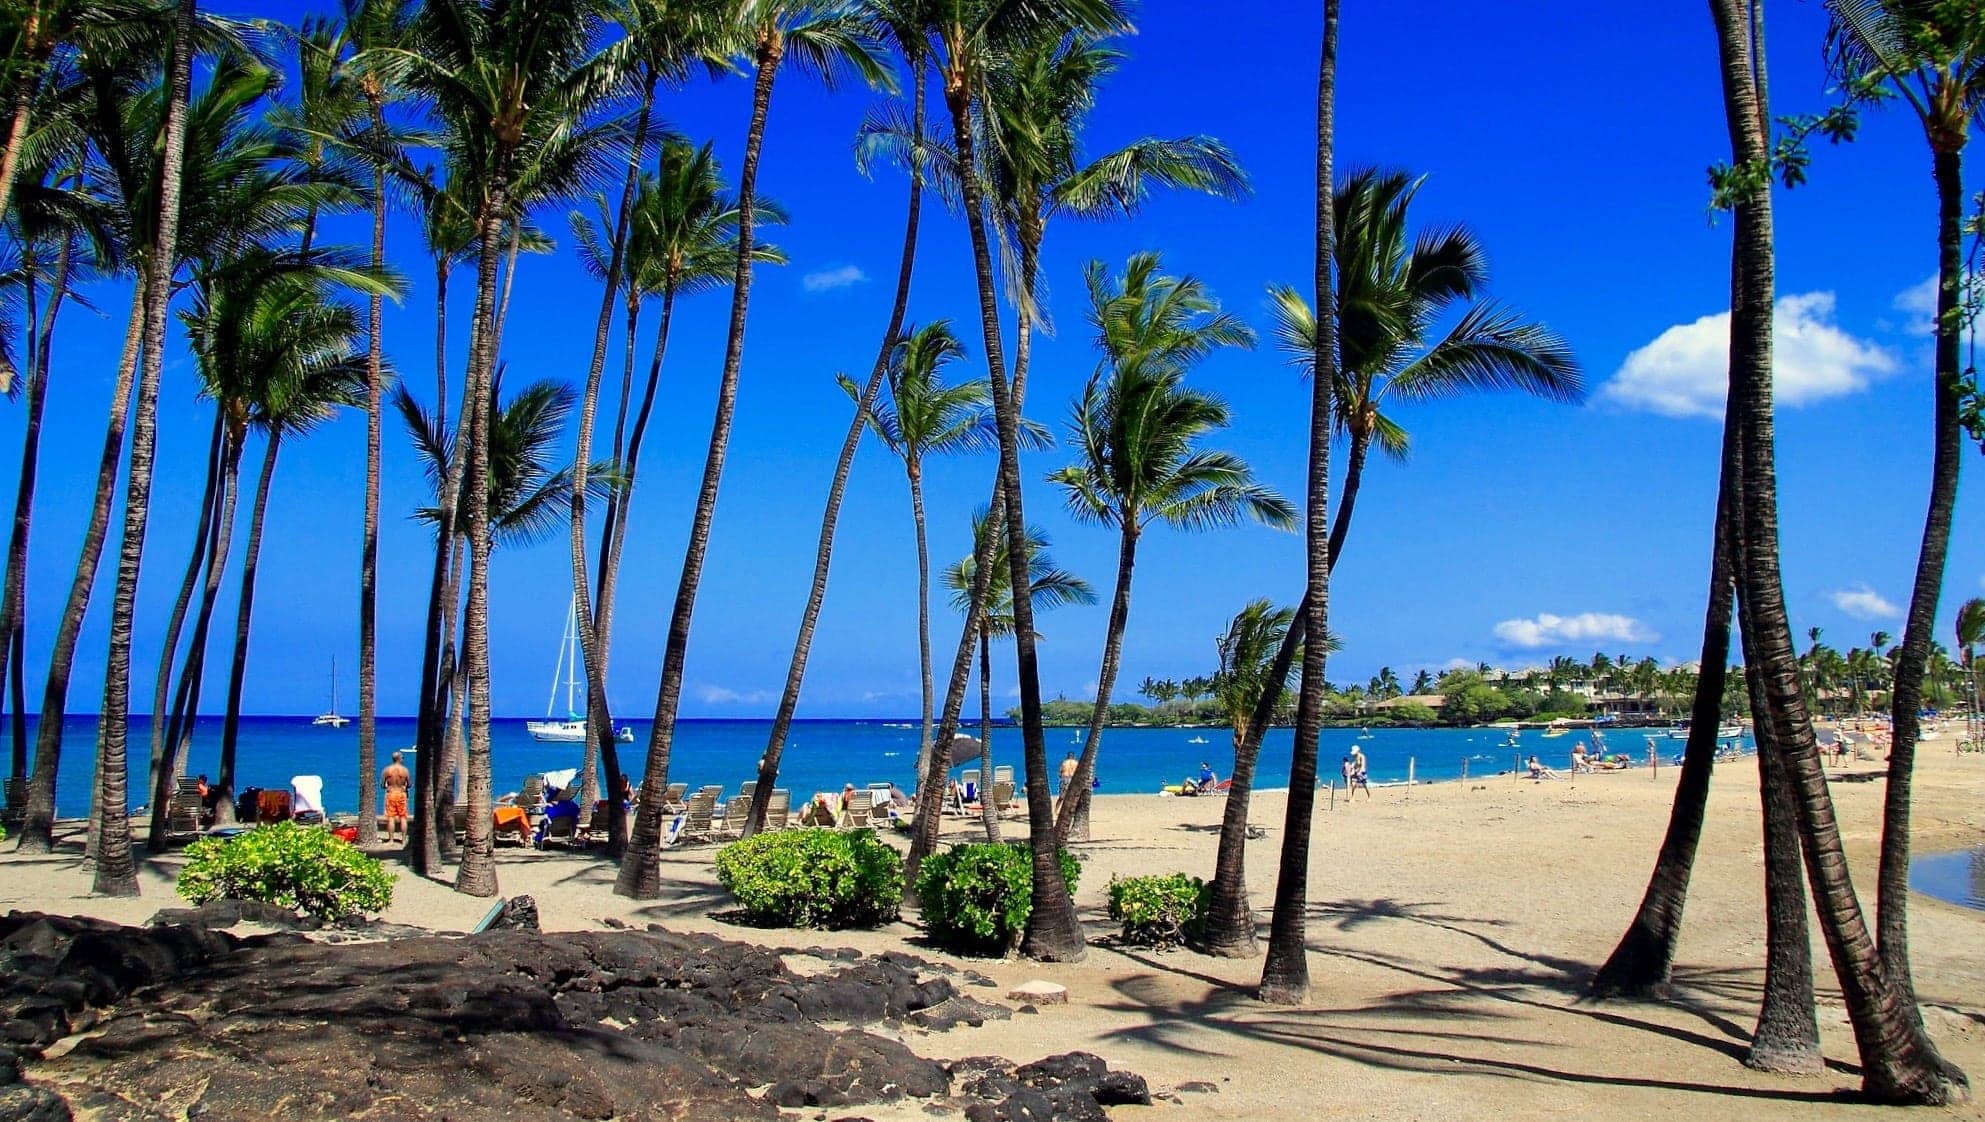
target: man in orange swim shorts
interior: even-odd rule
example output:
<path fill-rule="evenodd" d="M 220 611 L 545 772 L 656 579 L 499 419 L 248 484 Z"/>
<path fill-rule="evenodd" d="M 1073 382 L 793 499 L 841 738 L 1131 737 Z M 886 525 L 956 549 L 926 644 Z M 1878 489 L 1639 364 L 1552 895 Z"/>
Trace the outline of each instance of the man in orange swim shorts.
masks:
<path fill-rule="evenodd" d="M 403 763 L 403 753 L 395 751 L 388 767 L 383 770 L 381 781 L 385 791 L 385 813 L 387 821 L 388 841 L 403 844 L 407 842 L 409 808 L 408 797 L 411 781 L 410 773 Z"/>

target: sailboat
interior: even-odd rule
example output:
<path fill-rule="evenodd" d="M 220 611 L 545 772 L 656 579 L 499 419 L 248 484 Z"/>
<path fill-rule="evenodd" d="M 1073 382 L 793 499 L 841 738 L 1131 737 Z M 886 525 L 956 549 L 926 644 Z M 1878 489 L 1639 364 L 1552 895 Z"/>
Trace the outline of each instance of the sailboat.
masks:
<path fill-rule="evenodd" d="M 333 656 L 331 674 L 331 705 L 328 711 L 312 719 L 313 726 L 324 727 L 341 728 L 349 723 L 349 719 L 339 714 L 337 695 L 337 664 Z"/>
<path fill-rule="evenodd" d="M 575 598 L 570 607 L 552 679 L 545 720 L 527 722 L 526 729 L 535 741 L 558 743 L 585 743 L 587 735 L 587 721 L 576 710 L 577 684 L 577 670 L 580 658 L 578 643 L 578 625 Z M 555 710 L 561 674 L 564 678 L 566 698 L 566 719 L 554 719 L 552 715 Z M 632 726 L 622 726 L 614 736 L 620 742 L 633 742 Z"/>

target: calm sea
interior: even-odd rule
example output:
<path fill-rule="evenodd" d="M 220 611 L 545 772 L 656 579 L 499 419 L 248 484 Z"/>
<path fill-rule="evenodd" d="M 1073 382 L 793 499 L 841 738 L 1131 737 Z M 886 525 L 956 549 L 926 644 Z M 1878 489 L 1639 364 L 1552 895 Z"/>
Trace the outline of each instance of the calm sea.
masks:
<path fill-rule="evenodd" d="M 1357 729 L 1330 729 L 1322 733 L 1321 770 L 1326 779 L 1338 774 L 1338 761 L 1355 744 L 1363 748 L 1374 783 L 1405 780 L 1410 761 L 1419 780 L 1436 781 L 1486 775 L 1510 771 L 1517 755 L 1535 754 L 1562 771 L 1574 744 L 1592 737 L 1582 730 L 1554 739 L 1526 730 L 1517 749 L 1506 747 L 1507 732 L 1494 729 L 1373 730 L 1365 740 Z M 795 722 L 784 758 L 780 786 L 794 790 L 796 803 L 810 791 L 839 791 L 844 784 L 892 781 L 911 790 L 919 731 L 912 721 L 815 720 Z M 314 727 L 307 717 L 245 717 L 239 747 L 237 786 L 285 787 L 294 774 L 323 776 L 326 808 L 335 813 L 357 809 L 357 724 L 338 729 Z M 1105 731 L 1097 769 L 1102 794 L 1151 793 L 1197 772 L 1202 760 L 1224 779 L 1233 764 L 1231 730 L 1220 728 L 1188 729 L 1118 728 Z M 728 791 L 753 778 L 772 723 L 759 720 L 685 720 L 679 723 L 672 753 L 671 778 L 696 785 L 721 783 Z M 527 775 L 580 766 L 579 746 L 534 742 L 520 718 L 493 721 L 492 762 L 497 793 L 519 790 Z M 77 818 L 87 813 L 98 721 L 95 717 L 71 717 L 65 724 L 65 750 L 58 782 L 58 814 Z M 1286 788 L 1293 732 L 1277 728 L 1266 738 L 1256 778 L 1260 788 Z M 1605 748 L 1645 762 L 1648 735 L 1655 735 L 1664 766 L 1681 751 L 1682 741 L 1661 738 L 1660 730 L 1618 730 L 1605 735 Z M 197 723 L 188 774 L 215 774 L 222 720 L 202 717 Z M 132 720 L 132 804 L 147 803 L 149 717 Z M 392 749 L 410 747 L 415 738 L 412 718 L 381 718 L 377 724 L 380 765 Z M 1019 730 L 1000 724 L 993 731 L 994 760 L 1022 770 Z M 1077 729 L 1049 728 L 1047 738 L 1051 766 L 1081 747 Z M 638 777 L 646 753 L 648 723 L 635 722 L 635 743 L 622 745 L 622 766 Z"/>

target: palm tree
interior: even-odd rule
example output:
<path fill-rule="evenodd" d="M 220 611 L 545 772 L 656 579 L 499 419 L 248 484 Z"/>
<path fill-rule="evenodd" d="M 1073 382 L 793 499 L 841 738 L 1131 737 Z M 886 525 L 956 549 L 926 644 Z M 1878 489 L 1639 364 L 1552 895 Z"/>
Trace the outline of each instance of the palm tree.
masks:
<path fill-rule="evenodd" d="M 888 108 L 871 111 L 864 121 L 856 145 L 857 165 L 867 173 L 873 160 L 886 156 L 901 164 L 908 173 L 909 193 L 903 248 L 892 309 L 868 380 L 857 396 L 857 408 L 845 434 L 823 512 L 813 572 L 784 687 L 760 765 L 759 789 L 771 790 L 798 702 L 818 616 L 825 597 L 837 520 L 856 451 L 868 423 L 867 411 L 874 405 L 903 329 L 914 266 L 926 166 L 935 153 L 925 134 L 925 104 L 929 45 L 921 33 L 919 0 L 872 0 L 871 9 L 882 33 L 904 57 L 911 75 L 911 113 L 907 124 Z M 761 828 L 768 804 L 757 799 L 745 826 L 747 836 Z"/>
<path fill-rule="evenodd" d="M 1251 601 L 1231 620 L 1226 631 L 1216 641 L 1220 667 L 1213 680 L 1214 695 L 1231 722 L 1237 752 L 1247 738 L 1252 718 L 1265 690 L 1285 688 L 1289 667 L 1284 667 L 1284 680 L 1273 681 L 1275 657 L 1296 615 L 1296 608 L 1278 608 L 1265 598 Z"/>
<path fill-rule="evenodd" d="M 856 75 L 873 86 L 891 82 L 879 50 L 874 23 L 862 9 L 844 1 L 815 5 L 796 0 L 754 0 L 742 7 L 755 70 L 751 119 L 748 126 L 738 192 L 738 248 L 726 348 L 711 436 L 665 647 L 639 810 L 614 891 L 634 899 L 653 899 L 660 894 L 659 846 L 664 796 L 692 620 L 732 427 L 752 278 L 756 184 L 765 128 L 775 77 L 788 58 L 831 86 L 844 72 Z"/>
<path fill-rule="evenodd" d="M 1738 428 L 1742 471 L 1738 574 L 1740 623 L 1746 640 L 1746 667 L 1760 677 L 1754 706 L 1775 762 L 1782 762 L 1794 789 L 1801 841 L 1821 928 L 1857 1039 L 1865 1094 L 1883 1101 L 1942 1103 L 1964 1093 L 1965 1077 L 1941 1057 L 1925 1033 L 1904 988 L 1887 970 L 1868 929 L 1847 872 L 1833 807 L 1801 689 L 1784 604 L 1778 550 L 1771 370 L 1774 275 L 1771 195 L 1768 181 L 1743 187 L 1737 198 L 1733 259 L 1730 411 Z M 1762 34 L 1757 6 L 1735 0 L 1712 0 L 1734 163 L 1741 168 L 1769 166 L 1768 105 L 1763 96 Z"/>
<path fill-rule="evenodd" d="M 929 631 L 930 567 L 923 499 L 923 461 L 933 456 L 981 452 L 996 445 L 997 435 L 988 412 L 989 386 L 983 379 L 948 385 L 944 379 L 945 368 L 966 354 L 946 319 L 923 326 L 905 325 L 885 369 L 890 404 L 872 400 L 866 410 L 869 424 L 885 447 L 903 461 L 910 495 L 918 568 L 918 641 L 922 707 L 922 722 L 917 775 L 929 769 L 934 697 Z M 843 376 L 840 383 L 859 408 L 865 391 Z"/>
<path fill-rule="evenodd" d="M 949 3 L 933 15 L 931 29 L 948 54 L 947 103 L 977 101 L 987 136 L 972 148 L 985 154 L 977 191 L 989 192 L 997 221 L 994 225 L 1011 260 L 1016 323 L 1011 396 L 1016 417 L 1023 407 L 1030 363 L 1039 259 L 1048 223 L 1056 215 L 1097 219 L 1133 215 L 1153 189 L 1175 186 L 1232 198 L 1246 193 L 1245 177 L 1220 142 L 1200 135 L 1173 140 L 1146 138 L 1081 165 L 1080 136 L 1100 82 L 1114 69 L 1119 55 L 1096 40 L 1128 28 L 1120 5 L 1111 0 L 1041 5 L 981 0 Z M 955 651 L 936 743 L 954 734 L 968 682 L 977 621 L 969 611 Z M 919 821 L 931 824 L 915 833 L 908 863 L 912 870 L 936 842 L 936 817 L 942 782 L 920 785 Z M 954 157 L 944 168 L 952 189 L 962 196 L 961 163 Z M 995 497 L 991 524 L 1003 526 L 1004 504 Z"/>
<path fill-rule="evenodd" d="M 1981 700 L 1980 673 L 1977 658 L 1977 647 L 1985 641 L 1985 598 L 1973 598 L 1960 605 L 1955 618 L 1956 639 L 1961 655 L 1962 665 L 1968 678 L 1973 714 L 1978 715 Z"/>
<path fill-rule="evenodd" d="M 167 107 L 162 135 L 155 234 L 139 266 L 151 274 L 143 288 L 142 364 L 131 422 L 131 452 L 126 482 L 125 521 L 114 588 L 99 737 L 96 819 L 97 857 L 93 893 L 115 896 L 137 896 L 138 889 L 130 839 L 127 759 L 126 750 L 132 626 L 148 516 L 155 441 L 157 393 L 163 365 L 171 281 L 177 262 L 181 172 L 191 80 L 196 0 L 179 0 L 166 88 Z"/>
<path fill-rule="evenodd" d="M 1969 133 L 1985 104 L 1985 33 L 1974 11 L 1929 0 L 1830 0 L 1827 47 L 1831 70 L 1856 95 L 1873 101 L 1878 90 L 1897 97 L 1914 112 L 1930 149 L 1938 203 L 1938 298 L 1935 330 L 1933 456 L 1928 502 L 1914 583 L 1890 698 L 1892 727 L 1877 898 L 1878 941 L 1885 970 L 1904 994 L 1913 998 L 1907 927 L 1910 806 L 1914 756 L 1919 734 L 1923 684 L 1944 577 L 1964 440 L 1961 423 L 1960 346 L 1965 317 L 1964 204 L 1961 158 Z"/>
<path fill-rule="evenodd" d="M 1338 311 L 1332 280 L 1335 206 L 1333 202 L 1334 118 L 1339 0 L 1324 0 L 1318 83 L 1317 225 L 1313 305 L 1330 311 L 1317 317 L 1314 341 L 1306 520 L 1306 590 L 1300 617 L 1310 633 L 1327 636 L 1330 563 L 1328 524 L 1329 471 L 1334 391 L 1339 382 Z M 1305 644 L 1299 688 L 1283 848 L 1278 873 L 1269 949 L 1258 996 L 1271 1003 L 1298 1004 L 1307 998 L 1309 982 L 1305 936 L 1308 855 L 1317 766 L 1317 747 L 1326 683 L 1324 643 Z M 1233 842 L 1223 821 L 1222 856 L 1242 844 L 1245 808 Z M 1237 777 L 1232 785 L 1244 798 L 1249 787 Z"/>
<path fill-rule="evenodd" d="M 1335 389 L 1335 422 L 1349 442 L 1345 479 L 1332 532 L 1333 557 L 1341 553 L 1359 490 L 1366 458 L 1374 442 L 1387 456 L 1404 461 L 1410 446 L 1407 432 L 1381 410 L 1388 399 L 1423 402 L 1471 391 L 1519 389 L 1550 400 L 1579 401 L 1584 391 L 1579 367 L 1564 342 L 1545 327 L 1481 297 L 1488 275 L 1485 251 L 1470 229 L 1457 225 L 1441 227 L 1409 242 L 1408 209 L 1424 179 L 1411 179 L 1404 172 L 1367 169 L 1349 175 L 1334 195 L 1341 353 L 1340 383 Z M 1310 357 L 1315 354 L 1313 311 L 1301 293 L 1285 286 L 1270 289 L 1278 333 L 1293 362 L 1311 374 Z M 1466 305 L 1449 331 L 1430 344 L 1433 329 L 1452 308 Z"/>
<path fill-rule="evenodd" d="M 651 131 L 655 96 L 661 83 L 677 84 L 688 77 L 692 62 L 701 59 L 716 69 L 738 44 L 739 25 L 714 3 L 665 3 L 661 0 L 639 0 L 616 7 L 613 18 L 625 35 L 621 48 L 629 55 L 627 80 L 638 92 L 639 103 L 617 207 L 609 223 L 597 274 L 604 284 L 591 357 L 581 400 L 569 522 L 574 608 L 587 683 L 587 747 L 583 764 L 582 798 L 589 807 L 598 794 L 592 762 L 596 753 L 605 760 L 610 787 L 618 790 L 620 774 L 616 742 L 606 694 L 606 673 L 590 586 L 591 574 L 585 536 L 588 461 L 592 454 L 593 433 L 618 290 L 627 273 L 623 266 L 633 209 Z M 635 319 L 641 300 L 631 284 L 627 297 L 629 326 L 622 399 L 623 419 L 633 367 Z M 624 816 L 615 812 L 609 820 L 610 845 L 624 835 Z"/>
<path fill-rule="evenodd" d="M 1216 396 L 1184 386 L 1185 375 L 1204 358 L 1225 347 L 1251 347 L 1255 335 L 1244 323 L 1222 310 L 1197 278 L 1164 276 L 1157 253 L 1139 253 L 1130 258 L 1121 277 L 1112 279 L 1102 262 L 1092 262 L 1085 272 L 1092 325 L 1103 357 L 1076 404 L 1070 430 L 1081 459 L 1049 478 L 1066 490 L 1073 515 L 1119 530 L 1118 571 L 1088 733 L 1072 784 L 1073 798 L 1063 797 L 1055 828 L 1060 838 L 1086 838 L 1088 790 L 1121 657 L 1138 540 L 1153 521 L 1184 530 L 1216 528 L 1251 519 L 1283 530 L 1295 527 L 1294 508 L 1271 489 L 1255 482 L 1246 463 L 1230 453 L 1201 450 L 1199 440 L 1229 424 L 1230 410 Z"/>
<path fill-rule="evenodd" d="M 996 541 L 989 551 L 992 558 L 987 584 L 987 599 L 978 636 L 979 648 L 981 781 L 989 788 L 993 772 L 990 650 L 993 639 L 1010 637 L 1013 633 L 1012 592 L 1004 546 Z M 1035 608 L 1043 611 L 1067 605 L 1095 604 L 1096 595 L 1086 580 L 1057 567 L 1047 550 L 1051 542 L 1039 527 L 1029 527 L 1030 598 Z M 947 568 L 942 578 L 952 593 L 952 607 L 962 613 L 968 611 L 974 580 L 978 541 L 989 534 L 988 511 L 982 507 L 973 514 L 974 551 Z M 989 841 L 999 841 L 1000 833 L 997 807 L 991 798 L 981 797 L 982 823 Z"/>
<path fill-rule="evenodd" d="M 596 660 L 591 665 L 604 683 L 610 663 L 613 608 L 636 470 L 658 388 L 677 296 L 719 288 L 735 278 L 739 210 L 723 185 L 720 168 L 708 143 L 699 148 L 676 136 L 661 141 L 657 175 L 640 177 L 632 204 L 623 259 L 626 295 L 625 361 L 613 439 L 613 459 L 621 463 L 621 486 L 607 495 L 600 532 L 598 582 L 591 606 Z M 575 211 L 571 219 L 582 259 L 590 271 L 603 275 L 610 263 L 610 226 L 601 200 L 595 200 L 601 211 L 597 224 Z M 632 380 L 641 306 L 659 296 L 662 314 L 637 414 L 634 409 Z M 590 737 L 582 765 L 582 786 L 598 784 L 593 768 L 595 753 L 606 766 L 609 788 L 620 784 L 619 754 L 611 738 Z M 625 840 L 625 815 L 617 800 L 610 801 L 609 851 L 617 856 Z M 787 216 L 771 199 L 759 198 L 754 207 L 755 225 L 782 224 Z M 770 243 L 754 243 L 754 261 L 764 264 L 785 264 L 785 255 Z M 626 427 L 630 412 L 635 416 L 630 442 Z"/>
<path fill-rule="evenodd" d="M 526 207 L 559 196 L 595 165 L 606 162 L 617 128 L 587 121 L 606 88 L 607 66 L 592 55 L 598 24 L 592 3 L 576 0 L 428 0 L 414 24 L 414 47 L 384 47 L 361 56 L 366 64 L 431 101 L 444 130 L 451 179 L 460 178 L 472 202 L 478 254 L 477 291 L 462 415 L 465 420 L 458 470 L 465 484 L 468 567 L 463 636 L 469 713 L 467 850 L 457 882 L 458 891 L 485 896 L 496 892 L 489 807 L 488 503 L 490 435 L 486 428 L 501 327 L 495 302 L 502 230 L 521 231 Z M 454 536 L 454 488 L 443 487 L 421 686 L 416 867 L 424 872 L 436 854 L 432 798 L 442 730 L 441 622 L 450 594 L 447 577 Z"/>

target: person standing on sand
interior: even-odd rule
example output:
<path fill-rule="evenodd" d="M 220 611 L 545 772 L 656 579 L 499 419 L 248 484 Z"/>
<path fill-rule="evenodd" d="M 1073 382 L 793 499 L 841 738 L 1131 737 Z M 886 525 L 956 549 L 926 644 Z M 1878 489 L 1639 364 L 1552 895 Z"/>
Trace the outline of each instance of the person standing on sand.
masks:
<path fill-rule="evenodd" d="M 403 763 L 403 752 L 396 751 L 392 755 L 390 764 L 381 772 L 381 784 L 385 791 L 385 815 L 387 820 L 388 842 L 404 845 L 407 841 L 409 812 L 408 797 L 411 781 L 410 773 Z"/>

